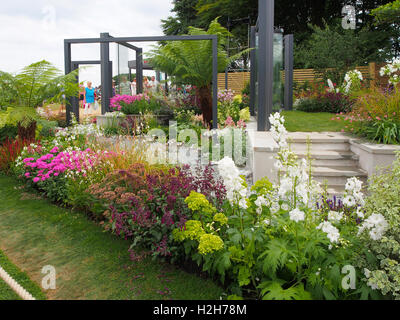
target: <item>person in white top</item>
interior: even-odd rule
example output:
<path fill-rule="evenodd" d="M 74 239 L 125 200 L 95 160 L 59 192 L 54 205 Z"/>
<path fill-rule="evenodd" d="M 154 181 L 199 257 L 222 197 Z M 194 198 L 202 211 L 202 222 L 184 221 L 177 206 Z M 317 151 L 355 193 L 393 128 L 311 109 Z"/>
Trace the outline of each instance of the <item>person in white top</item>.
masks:
<path fill-rule="evenodd" d="M 136 95 L 137 93 L 137 88 L 136 79 L 133 79 L 132 83 L 131 81 L 131 90 L 133 95 Z"/>
<path fill-rule="evenodd" d="M 153 92 L 156 92 L 159 85 L 159 83 L 155 78 L 153 75 L 150 82 L 150 87 Z"/>

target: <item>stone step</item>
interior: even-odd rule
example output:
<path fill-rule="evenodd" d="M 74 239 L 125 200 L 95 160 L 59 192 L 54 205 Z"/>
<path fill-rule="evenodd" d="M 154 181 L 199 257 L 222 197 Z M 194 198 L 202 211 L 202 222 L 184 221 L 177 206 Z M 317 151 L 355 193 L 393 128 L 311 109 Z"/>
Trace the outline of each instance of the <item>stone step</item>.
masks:
<path fill-rule="evenodd" d="M 287 139 L 294 143 L 307 143 L 307 140 L 310 139 L 311 143 L 348 143 L 350 139 L 346 134 L 331 132 L 294 132 L 287 135 Z"/>
<path fill-rule="evenodd" d="M 300 132 L 296 132 L 288 134 L 287 139 L 291 146 L 293 151 L 307 151 L 307 142 L 309 138 L 311 145 L 311 151 L 346 151 L 350 150 L 349 137 L 341 133 L 336 133 Z"/>
<path fill-rule="evenodd" d="M 331 186 L 327 188 L 328 197 L 331 198 L 333 198 L 335 196 L 341 198 L 344 196 L 345 192 L 345 187 L 343 186 Z"/>
<path fill-rule="evenodd" d="M 315 143 L 312 143 L 311 146 L 310 151 L 312 152 L 325 151 L 349 151 L 350 149 L 350 144 L 347 142 L 319 142 Z M 306 143 L 300 142 L 295 142 L 290 144 L 291 145 L 291 149 L 295 152 L 302 152 L 307 151 L 308 147 Z"/>
<path fill-rule="evenodd" d="M 352 177 L 356 177 L 365 183 L 368 177 L 365 171 L 356 167 L 338 166 L 315 166 L 312 171 L 312 175 L 315 180 L 322 183 L 326 180 L 328 187 L 339 186 L 344 186 L 347 181 L 347 179 Z"/>
<path fill-rule="evenodd" d="M 310 156 L 311 156 L 313 166 L 325 166 L 323 167 L 330 166 L 343 166 L 358 167 L 358 156 L 350 151 L 341 151 L 321 150 L 318 151 L 313 151 Z M 296 153 L 300 159 L 307 159 L 307 151 L 300 151 Z"/>

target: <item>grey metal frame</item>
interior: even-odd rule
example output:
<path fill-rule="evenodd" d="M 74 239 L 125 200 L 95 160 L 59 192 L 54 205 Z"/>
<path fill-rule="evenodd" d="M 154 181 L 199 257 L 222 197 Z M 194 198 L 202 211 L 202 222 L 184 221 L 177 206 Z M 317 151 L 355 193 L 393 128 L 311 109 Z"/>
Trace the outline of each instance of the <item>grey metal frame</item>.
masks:
<path fill-rule="evenodd" d="M 111 96 L 112 88 L 111 76 L 112 74 L 111 63 L 109 60 L 109 43 L 116 43 L 129 47 L 136 51 L 137 74 L 142 77 L 137 79 L 138 92 L 143 92 L 143 88 L 142 49 L 129 44 L 126 42 L 147 42 L 170 41 L 181 41 L 208 40 L 212 41 L 212 64 L 213 68 L 212 85 L 213 103 L 212 107 L 213 123 L 213 127 L 215 130 L 218 126 L 217 114 L 218 115 L 217 107 L 218 89 L 218 35 L 202 35 L 180 36 L 161 36 L 139 37 L 112 37 L 107 33 L 101 33 L 100 38 L 64 39 L 64 46 L 65 70 L 66 75 L 72 71 L 71 58 L 71 48 L 72 44 L 81 44 L 100 43 L 102 95 L 102 112 L 103 114 L 109 110 L 109 100 Z M 66 106 L 67 122 L 70 123 L 71 119 L 71 108 L 73 101 L 73 97 Z M 77 111 L 79 118 L 79 108 Z"/>
<path fill-rule="evenodd" d="M 272 113 L 273 103 L 273 46 L 274 24 L 274 0 L 259 0 L 259 48 L 258 71 L 259 82 L 258 95 L 257 131 L 266 131 L 270 129 L 270 124 L 267 117 Z"/>
<path fill-rule="evenodd" d="M 293 72 L 294 58 L 293 54 L 294 46 L 294 38 L 292 34 L 284 35 L 284 46 L 285 50 L 284 54 L 285 76 L 284 101 L 284 106 L 285 110 L 293 110 Z"/>
<path fill-rule="evenodd" d="M 253 116 L 257 114 L 257 131 L 266 131 L 270 129 L 269 116 L 272 112 L 273 104 L 273 39 L 275 30 L 274 25 L 274 0 L 259 0 L 259 16 L 257 20 L 256 25 L 251 27 L 250 34 L 250 48 L 252 48 L 250 55 L 250 66 L 251 70 L 250 79 L 250 111 Z M 285 45 L 285 80 L 284 107 L 288 110 L 292 109 L 293 101 L 293 35 L 287 35 L 284 37 Z M 259 45 L 258 54 L 256 51 L 256 37 L 257 31 L 259 36 Z M 257 70 L 258 72 L 258 95 L 256 98 L 256 94 Z M 256 111 L 256 102 L 258 102 L 258 106 Z"/>

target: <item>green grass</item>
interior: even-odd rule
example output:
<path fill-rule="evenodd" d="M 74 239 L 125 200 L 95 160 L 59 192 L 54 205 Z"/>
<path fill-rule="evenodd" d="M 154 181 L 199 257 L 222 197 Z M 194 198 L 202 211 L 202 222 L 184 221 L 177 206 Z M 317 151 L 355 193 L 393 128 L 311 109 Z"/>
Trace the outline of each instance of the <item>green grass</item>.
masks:
<path fill-rule="evenodd" d="M 0 249 L 0 266 L 20 285 L 27 291 L 35 298 L 39 300 L 43 300 L 46 299 L 46 295 L 45 295 L 37 284 L 30 280 L 29 276 L 24 272 L 23 272 L 10 261 Z M 4 281 L 0 280 L 0 300 L 22 300 Z"/>
<path fill-rule="evenodd" d="M 285 125 L 286 129 L 290 132 L 337 132 L 343 130 L 343 122 L 341 122 L 330 120 L 336 115 L 329 113 L 311 113 L 299 111 L 283 111 L 282 114 L 285 119 Z"/>
<path fill-rule="evenodd" d="M 55 267 L 57 274 L 56 290 L 47 290 L 46 294 L 48 299 L 206 299 L 218 299 L 223 290 L 209 279 L 204 279 L 194 274 L 189 274 L 174 266 L 149 259 L 134 263 L 129 259 L 128 250 L 130 243 L 102 230 L 102 228 L 91 221 L 83 214 L 60 208 L 42 199 L 37 199 L 21 187 L 13 177 L 0 176 L 0 248 L 14 263 L 29 274 L 30 278 L 40 284 L 44 275 L 40 273 L 43 266 L 50 265 Z"/>

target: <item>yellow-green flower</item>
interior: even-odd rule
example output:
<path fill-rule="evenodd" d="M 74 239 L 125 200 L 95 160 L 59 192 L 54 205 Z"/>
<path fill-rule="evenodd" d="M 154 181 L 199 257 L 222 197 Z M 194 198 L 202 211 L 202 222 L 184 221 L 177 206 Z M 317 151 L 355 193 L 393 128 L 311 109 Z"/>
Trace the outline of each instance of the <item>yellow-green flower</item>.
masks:
<path fill-rule="evenodd" d="M 215 251 L 221 250 L 224 246 L 223 240 L 218 236 L 210 234 L 203 234 L 200 238 L 200 240 L 198 248 L 199 253 L 203 255 L 214 252 Z"/>
<path fill-rule="evenodd" d="M 250 119 L 250 114 L 249 107 L 247 107 L 245 108 L 241 110 L 240 110 L 239 114 L 240 120 L 245 121 L 249 121 Z"/>
<path fill-rule="evenodd" d="M 242 96 L 240 95 L 236 95 L 235 97 L 234 95 L 233 101 L 240 103 L 242 103 Z"/>
<path fill-rule="evenodd" d="M 200 221 L 194 220 L 188 220 L 185 225 L 185 228 L 181 229 L 174 229 L 173 232 L 173 238 L 177 241 L 183 242 L 186 239 L 195 240 L 199 241 L 201 236 L 205 233 L 204 229 L 203 229 Z"/>
<path fill-rule="evenodd" d="M 216 209 L 212 206 L 204 195 L 200 193 L 194 192 L 196 191 L 191 191 L 190 195 L 185 199 L 185 202 L 192 211 L 197 212 L 204 214 L 210 215 L 217 211 L 216 210 Z"/>
<path fill-rule="evenodd" d="M 219 213 L 215 214 L 213 219 L 215 222 L 219 222 L 222 225 L 224 225 L 228 223 L 228 218 L 222 213 Z"/>
<path fill-rule="evenodd" d="M 267 177 L 263 177 L 265 178 L 260 179 L 257 181 L 255 183 L 251 188 L 251 190 L 257 192 L 257 194 L 260 194 L 265 195 L 271 191 L 272 191 L 273 187 L 272 183 L 271 183 Z"/>

